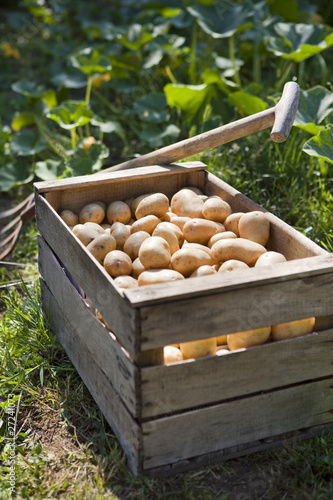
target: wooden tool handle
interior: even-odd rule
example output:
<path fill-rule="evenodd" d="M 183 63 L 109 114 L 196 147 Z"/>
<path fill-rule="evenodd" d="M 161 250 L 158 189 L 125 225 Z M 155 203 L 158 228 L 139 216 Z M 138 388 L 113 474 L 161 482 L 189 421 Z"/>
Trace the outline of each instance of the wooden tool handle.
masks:
<path fill-rule="evenodd" d="M 101 172 L 107 172 L 144 166 L 157 165 L 167 165 L 213 148 L 259 131 L 273 126 L 271 137 L 273 141 L 282 142 L 287 139 L 290 130 L 294 120 L 298 105 L 299 87 L 297 83 L 290 82 L 285 85 L 281 99 L 278 104 L 274 107 L 204 133 L 138 157 L 115 166 L 106 169 Z"/>

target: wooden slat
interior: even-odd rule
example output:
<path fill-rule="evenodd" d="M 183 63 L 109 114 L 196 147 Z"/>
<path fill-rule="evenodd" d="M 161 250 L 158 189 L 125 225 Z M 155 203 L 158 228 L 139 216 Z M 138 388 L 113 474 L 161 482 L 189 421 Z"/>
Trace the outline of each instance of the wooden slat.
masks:
<path fill-rule="evenodd" d="M 195 360 L 191 360 L 166 366 L 144 368 L 141 372 L 142 388 L 142 418 L 149 418 L 226 400 L 290 385 L 333 375 L 333 328 L 331 330 L 283 341 L 269 343 L 246 350 L 238 350 L 222 356 L 213 356 Z"/>
<path fill-rule="evenodd" d="M 97 319 L 69 280 L 64 271 L 44 240 L 39 235 L 38 239 L 39 257 L 39 267 L 41 275 L 60 308 L 53 314 L 65 316 L 72 324 L 72 330 L 75 329 L 76 334 L 93 360 L 98 364 L 108 378 L 114 389 L 119 395 L 134 417 L 140 417 L 141 407 L 138 396 L 139 390 L 139 370 L 130 360 L 122 347 L 117 341 L 114 335 Z M 55 317 L 51 320 L 57 321 Z"/>
<path fill-rule="evenodd" d="M 247 443 L 293 431 L 333 422 L 333 379 L 331 378 L 240 399 L 218 405 L 146 422 L 142 424 L 143 436 L 143 464 L 144 470 L 183 460 L 196 456 Z"/>
<path fill-rule="evenodd" d="M 91 355 L 90 351 L 86 348 L 86 344 L 73 326 L 72 318 L 59 314 L 60 306 L 55 299 L 43 280 L 41 278 L 41 286 L 44 311 L 47 316 L 50 311 L 51 317 L 51 325 L 61 343 L 88 389 L 110 425 L 124 450 L 127 457 L 130 468 L 135 475 L 141 472 L 141 450 L 142 446 L 141 437 L 141 430 L 137 422 L 133 419 L 123 403 L 118 393 L 114 391 L 113 387 L 108 377 Z"/>

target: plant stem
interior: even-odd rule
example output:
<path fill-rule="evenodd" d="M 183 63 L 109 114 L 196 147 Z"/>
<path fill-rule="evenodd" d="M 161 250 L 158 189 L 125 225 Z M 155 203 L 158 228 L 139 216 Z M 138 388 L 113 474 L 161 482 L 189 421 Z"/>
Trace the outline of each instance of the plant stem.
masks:
<path fill-rule="evenodd" d="M 90 74 L 88 77 L 88 79 L 86 91 L 85 100 L 85 104 L 88 106 L 90 102 L 90 100 L 92 85 L 93 78 Z"/>
<path fill-rule="evenodd" d="M 165 67 L 165 71 L 170 80 L 173 84 L 177 84 L 177 80 L 173 74 L 171 69 L 168 65 Z"/>
<path fill-rule="evenodd" d="M 293 62 L 291 61 L 292 62 L 287 63 L 285 67 L 286 68 L 282 70 L 282 74 L 278 81 L 276 85 L 276 89 L 279 90 L 281 90 L 282 86 L 284 85 L 289 74 L 293 66 Z"/>
<path fill-rule="evenodd" d="M 72 149 L 75 150 L 77 142 L 77 137 L 76 133 L 75 128 L 72 128 L 71 130 L 70 128 L 71 136 Z"/>
<path fill-rule="evenodd" d="M 229 57 L 232 63 L 232 64 L 234 71 L 234 77 L 235 81 L 240 88 L 241 88 L 241 81 L 239 73 L 237 67 L 235 53 L 235 35 L 230 36 L 229 45 Z"/>

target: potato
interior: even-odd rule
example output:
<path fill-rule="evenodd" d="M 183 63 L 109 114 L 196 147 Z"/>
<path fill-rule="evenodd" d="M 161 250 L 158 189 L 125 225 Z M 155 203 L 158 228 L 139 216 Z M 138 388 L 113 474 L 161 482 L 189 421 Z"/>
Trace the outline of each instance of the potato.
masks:
<path fill-rule="evenodd" d="M 65 209 L 60 212 L 60 216 L 68 226 L 74 226 L 78 224 L 79 224 L 79 218 L 77 214 L 76 214 L 72 211 L 68 209 Z"/>
<path fill-rule="evenodd" d="M 223 263 L 220 267 L 218 271 L 218 273 L 230 272 L 231 271 L 238 269 L 247 269 L 250 267 L 244 262 L 239 260 L 233 259 L 231 259 L 224 262 Z"/>
<path fill-rule="evenodd" d="M 92 222 L 88 222 L 84 224 L 78 224 L 74 226 L 72 230 L 76 237 L 78 237 L 81 242 L 86 246 L 92 241 L 99 235 L 104 233 L 105 232 L 103 228 L 98 224 Z"/>
<path fill-rule="evenodd" d="M 230 231 L 223 231 L 225 232 L 220 232 L 213 235 L 209 240 L 207 244 L 208 247 L 211 248 L 215 242 L 221 239 L 233 238 L 237 238 L 237 235 L 234 233 Z"/>
<path fill-rule="evenodd" d="M 225 345 L 227 348 L 227 335 L 220 335 L 222 336 L 217 336 L 216 338 L 217 342 L 217 346 Z"/>
<path fill-rule="evenodd" d="M 232 259 L 243 261 L 249 266 L 253 266 L 257 260 L 267 249 L 258 243 L 242 238 L 229 238 L 219 240 L 211 247 L 211 255 L 214 262 L 223 262 Z"/>
<path fill-rule="evenodd" d="M 142 272 L 145 271 L 145 268 L 138 257 L 133 261 L 132 266 L 132 270 L 131 275 L 135 278 L 137 279 Z"/>
<path fill-rule="evenodd" d="M 237 235 L 238 237 L 239 235 L 239 228 L 238 230 L 239 221 L 241 217 L 244 213 L 242 212 L 236 212 L 231 214 L 224 220 L 223 224 L 226 230 L 227 231 L 231 231 Z"/>
<path fill-rule="evenodd" d="M 138 282 L 139 286 L 152 285 L 152 284 L 163 283 L 172 281 L 176 281 L 185 279 L 183 275 L 175 270 L 169 269 L 149 269 L 151 270 L 146 270 L 140 274 L 138 278 Z"/>
<path fill-rule="evenodd" d="M 135 212 L 137 208 L 139 203 L 145 198 L 155 193 L 150 192 L 138 196 L 134 198 L 131 204 L 131 206 L 132 216 L 135 217 Z"/>
<path fill-rule="evenodd" d="M 176 235 L 178 240 L 179 247 L 181 247 L 183 245 L 184 239 L 183 233 L 179 226 L 171 222 L 163 221 L 164 222 L 160 222 L 157 227 L 160 229 L 169 229 L 173 231 Z"/>
<path fill-rule="evenodd" d="M 126 225 L 131 219 L 131 211 L 129 207 L 125 202 L 121 201 L 114 201 L 108 205 L 106 212 L 106 217 L 108 221 L 111 225 L 117 222 L 121 222 Z"/>
<path fill-rule="evenodd" d="M 273 265 L 277 263 L 286 262 L 287 260 L 284 256 L 284 255 L 278 252 L 272 251 L 267 251 L 267 252 L 261 255 L 256 262 L 255 267 L 260 267 L 269 266 Z"/>
<path fill-rule="evenodd" d="M 175 214 L 172 214 L 172 212 L 168 211 L 164 216 L 160 218 L 160 221 L 163 222 L 170 222 L 171 220 L 171 216 Z"/>
<path fill-rule="evenodd" d="M 169 210 L 169 199 L 165 194 L 161 193 L 155 193 L 147 196 L 140 201 L 135 211 L 135 215 L 137 219 L 139 219 L 148 215 L 154 215 L 159 218 L 164 216 Z"/>
<path fill-rule="evenodd" d="M 126 253 L 130 256 L 131 260 L 133 261 L 137 258 L 139 253 L 139 249 L 141 245 L 144 240 L 151 237 L 150 234 L 145 231 L 139 231 L 130 235 L 125 242 L 123 250 Z"/>
<path fill-rule="evenodd" d="M 103 263 L 104 267 L 108 274 L 114 278 L 120 276 L 125 275 L 129 275 L 132 270 L 132 262 L 129 256 L 124 252 L 120 250 L 114 250 L 105 255 Z"/>
<path fill-rule="evenodd" d="M 184 239 L 191 243 L 199 243 L 205 245 L 213 235 L 219 232 L 219 228 L 214 221 L 212 221 L 200 218 L 193 218 L 184 224 L 183 231 Z"/>
<path fill-rule="evenodd" d="M 166 364 L 178 362 L 183 360 L 183 356 L 181 350 L 178 348 L 172 345 L 167 345 L 169 346 L 164 346 L 163 351 L 164 364 Z"/>
<path fill-rule="evenodd" d="M 179 228 L 182 232 L 184 224 L 192 218 L 188 217 L 182 217 L 174 215 L 171 216 L 171 221 L 169 221 L 179 227 Z"/>
<path fill-rule="evenodd" d="M 171 257 L 170 247 L 167 241 L 163 238 L 159 236 L 152 236 L 144 241 L 142 243 L 139 250 L 138 256 L 141 262 L 146 269 L 158 269 L 167 268 L 170 263 Z"/>
<path fill-rule="evenodd" d="M 232 212 L 231 206 L 228 203 L 217 196 L 212 196 L 207 199 L 204 203 L 203 210 L 202 209 L 203 217 L 206 219 L 218 222 L 223 223 L 224 221 Z"/>
<path fill-rule="evenodd" d="M 116 249 L 116 241 L 114 237 L 110 234 L 105 233 L 99 235 L 92 241 L 86 247 L 89 252 L 97 259 L 100 264 L 103 264 L 103 261 L 107 253 L 111 251 Z"/>
<path fill-rule="evenodd" d="M 194 248 L 205 251 L 211 258 L 211 249 L 204 245 L 197 243 L 190 243 L 186 241 L 184 241 L 182 248 Z"/>
<path fill-rule="evenodd" d="M 209 275 L 216 274 L 216 271 L 212 266 L 206 265 L 202 266 L 201 266 L 194 271 L 190 276 L 190 278 L 195 277 L 199 277 Z"/>
<path fill-rule="evenodd" d="M 197 195 L 197 196 L 201 196 L 204 195 L 203 191 L 199 188 L 196 186 L 186 186 L 182 189 L 186 189 L 191 191 Z"/>
<path fill-rule="evenodd" d="M 159 218 L 154 215 L 147 215 L 133 222 L 132 226 L 131 227 L 131 234 L 138 231 L 145 231 L 149 233 L 151 235 L 158 224 L 161 222 Z"/>
<path fill-rule="evenodd" d="M 79 221 L 82 225 L 83 224 L 87 222 L 92 222 L 98 224 L 99 224 L 104 220 L 105 216 L 105 209 L 103 208 L 104 204 L 102 206 L 100 203 L 96 202 L 86 204 L 80 211 L 79 216 Z"/>
<path fill-rule="evenodd" d="M 211 265 L 212 261 L 208 253 L 203 250 L 195 248 L 190 248 L 182 248 L 173 254 L 171 258 L 171 265 L 173 269 L 179 272 L 186 277 L 188 277 L 199 267 L 203 265 Z"/>
<path fill-rule="evenodd" d="M 183 355 L 183 358 L 186 359 L 198 358 L 211 355 L 215 355 L 217 347 L 216 340 L 216 336 L 211 338 L 203 339 L 199 340 L 186 342 L 184 343 L 180 343 L 180 349 Z"/>
<path fill-rule="evenodd" d="M 312 332 L 314 328 L 315 322 L 315 317 L 310 317 L 299 320 L 272 325 L 271 329 L 272 335 L 273 340 L 276 341 L 306 335 Z"/>
<path fill-rule="evenodd" d="M 137 280 L 131 276 L 127 275 L 123 276 L 119 276 L 114 279 L 114 283 L 119 287 L 125 289 L 137 287 L 139 286 Z"/>
<path fill-rule="evenodd" d="M 115 222 L 110 228 L 110 234 L 115 238 L 116 242 L 116 249 L 119 250 L 123 250 L 124 245 L 130 235 L 130 230 L 127 225 L 126 225 L 121 222 Z"/>
<path fill-rule="evenodd" d="M 158 236 L 164 238 L 167 242 L 169 244 L 171 255 L 175 253 L 176 251 L 180 249 L 179 242 L 176 234 L 174 230 L 168 226 L 166 226 L 161 223 L 157 225 L 152 234 L 152 236 Z"/>
<path fill-rule="evenodd" d="M 265 343 L 269 339 L 271 331 L 271 326 L 254 329 L 235 333 L 227 335 L 227 344 L 230 351 L 243 348 L 247 348 Z"/>
<path fill-rule="evenodd" d="M 178 216 L 183 217 L 198 218 L 202 217 L 202 211 L 204 203 L 198 196 L 197 194 L 190 189 L 182 189 L 174 194 L 171 200 L 171 211 Z"/>
<path fill-rule="evenodd" d="M 258 243 L 264 246 L 266 245 L 269 239 L 270 233 L 270 222 L 267 216 L 264 212 L 258 211 L 252 211 L 242 215 L 239 220 L 238 227 L 240 237 L 245 238 Z"/>

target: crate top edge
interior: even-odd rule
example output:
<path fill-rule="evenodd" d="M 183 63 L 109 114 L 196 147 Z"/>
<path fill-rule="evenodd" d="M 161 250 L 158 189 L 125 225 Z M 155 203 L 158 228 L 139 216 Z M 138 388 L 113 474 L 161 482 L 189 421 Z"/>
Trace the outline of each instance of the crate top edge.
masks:
<path fill-rule="evenodd" d="M 69 188 L 78 187 L 103 183 L 110 180 L 128 180 L 132 178 L 143 177 L 149 175 L 168 175 L 174 173 L 179 173 L 193 171 L 207 170 L 207 165 L 200 161 L 191 161 L 193 162 L 173 163 L 169 165 L 155 165 L 140 167 L 130 169 L 107 172 L 102 171 L 94 174 L 47 181 L 34 182 L 34 188 L 37 193 L 42 193 Z"/>

